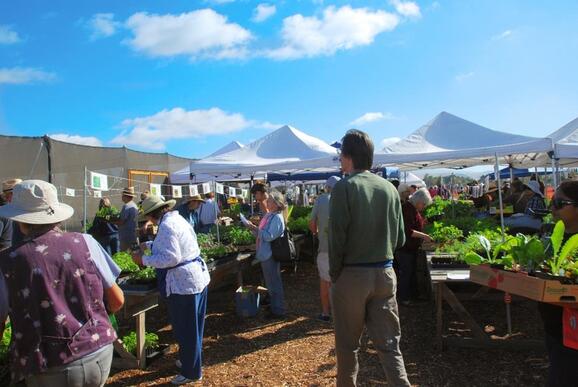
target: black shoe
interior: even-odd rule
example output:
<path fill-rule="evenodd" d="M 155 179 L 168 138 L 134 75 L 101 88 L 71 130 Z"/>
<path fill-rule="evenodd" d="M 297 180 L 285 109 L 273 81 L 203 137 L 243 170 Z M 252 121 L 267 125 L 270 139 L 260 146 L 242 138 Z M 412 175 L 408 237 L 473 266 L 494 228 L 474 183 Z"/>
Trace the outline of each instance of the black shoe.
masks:
<path fill-rule="evenodd" d="M 331 317 L 330 315 L 320 314 L 317 316 L 317 320 L 319 320 L 323 322 L 329 322 L 331 321 Z"/>

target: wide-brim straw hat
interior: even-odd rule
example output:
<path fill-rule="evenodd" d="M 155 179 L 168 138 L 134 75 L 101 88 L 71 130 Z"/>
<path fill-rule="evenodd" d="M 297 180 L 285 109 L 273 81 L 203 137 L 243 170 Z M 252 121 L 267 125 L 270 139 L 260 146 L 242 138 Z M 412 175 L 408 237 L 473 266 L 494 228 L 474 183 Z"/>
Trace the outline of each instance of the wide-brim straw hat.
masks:
<path fill-rule="evenodd" d="M 146 216 L 159 208 L 164 206 L 168 206 L 170 210 L 175 206 L 176 202 L 175 200 L 171 200 L 165 201 L 160 197 L 151 195 L 144 200 L 141 205 L 142 212 L 140 215 L 140 220 L 146 220 Z"/>
<path fill-rule="evenodd" d="M 5 217 L 17 222 L 32 224 L 51 224 L 61 222 L 71 217 L 74 213 L 74 209 L 70 205 L 58 202 L 58 195 L 55 186 L 47 182 L 40 180 L 26 180 L 14 186 L 13 193 L 12 202 L 0 207 L 0 216 Z"/>
<path fill-rule="evenodd" d="M 534 180 L 532 180 L 527 183 L 527 187 L 535 193 L 541 196 L 542 197 L 544 196 L 541 191 L 539 182 Z"/>
<path fill-rule="evenodd" d="M 124 196 L 135 197 L 135 191 L 134 187 L 128 187 L 123 189 L 122 194 Z"/>
<path fill-rule="evenodd" d="M 188 203 L 193 201 L 197 201 L 200 202 L 205 203 L 205 200 L 201 197 L 202 196 L 197 194 L 190 197 L 185 201 Z"/>
<path fill-rule="evenodd" d="M 12 191 L 14 186 L 22 182 L 22 179 L 15 178 L 17 179 L 12 179 L 6 180 L 2 182 L 2 192 L 4 193 Z"/>

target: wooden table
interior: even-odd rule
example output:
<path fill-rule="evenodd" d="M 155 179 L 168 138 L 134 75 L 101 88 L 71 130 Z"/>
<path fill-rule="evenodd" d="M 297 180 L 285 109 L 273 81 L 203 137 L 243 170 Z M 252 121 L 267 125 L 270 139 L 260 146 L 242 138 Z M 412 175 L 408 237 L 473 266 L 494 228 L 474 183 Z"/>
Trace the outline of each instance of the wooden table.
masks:
<path fill-rule="evenodd" d="M 136 356 L 126 351 L 120 339 L 117 339 L 114 343 L 114 347 L 120 357 L 113 360 L 116 367 L 125 369 L 136 368 L 144 369 L 146 365 L 145 336 L 146 330 L 146 312 L 158 307 L 159 298 L 159 294 L 156 288 L 146 291 L 124 291 L 125 301 L 123 309 L 124 316 L 136 317 L 136 335 L 137 341 Z"/>

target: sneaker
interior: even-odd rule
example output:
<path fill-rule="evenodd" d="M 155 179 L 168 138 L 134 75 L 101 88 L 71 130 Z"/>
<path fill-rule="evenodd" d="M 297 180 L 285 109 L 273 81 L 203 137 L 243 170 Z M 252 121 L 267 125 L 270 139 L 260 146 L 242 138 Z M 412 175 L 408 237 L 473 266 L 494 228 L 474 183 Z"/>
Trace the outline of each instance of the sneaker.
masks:
<path fill-rule="evenodd" d="M 201 376 L 199 379 L 189 379 L 184 376 L 179 374 L 172 379 L 171 382 L 174 385 L 182 385 L 199 381 L 203 380 Z"/>
<path fill-rule="evenodd" d="M 175 366 L 180 369 L 181 367 L 182 369 L 182 363 L 178 358 L 175 362 Z"/>
<path fill-rule="evenodd" d="M 329 322 L 331 321 L 331 317 L 330 315 L 320 314 L 317 317 L 318 320 L 325 322 Z"/>

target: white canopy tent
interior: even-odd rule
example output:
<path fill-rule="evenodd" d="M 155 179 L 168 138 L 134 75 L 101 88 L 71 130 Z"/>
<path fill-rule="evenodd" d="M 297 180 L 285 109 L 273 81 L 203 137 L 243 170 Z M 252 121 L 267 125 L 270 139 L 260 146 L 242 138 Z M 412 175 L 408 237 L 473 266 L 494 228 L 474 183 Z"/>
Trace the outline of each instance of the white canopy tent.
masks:
<path fill-rule="evenodd" d="M 551 138 L 554 144 L 555 148 L 554 156 L 558 165 L 561 166 L 578 166 L 578 118 L 576 118 L 549 135 L 548 138 Z"/>
<path fill-rule="evenodd" d="M 244 147 L 245 146 L 241 143 L 237 141 L 233 141 L 228 144 L 214 152 L 205 158 L 209 158 L 227 153 Z"/>

